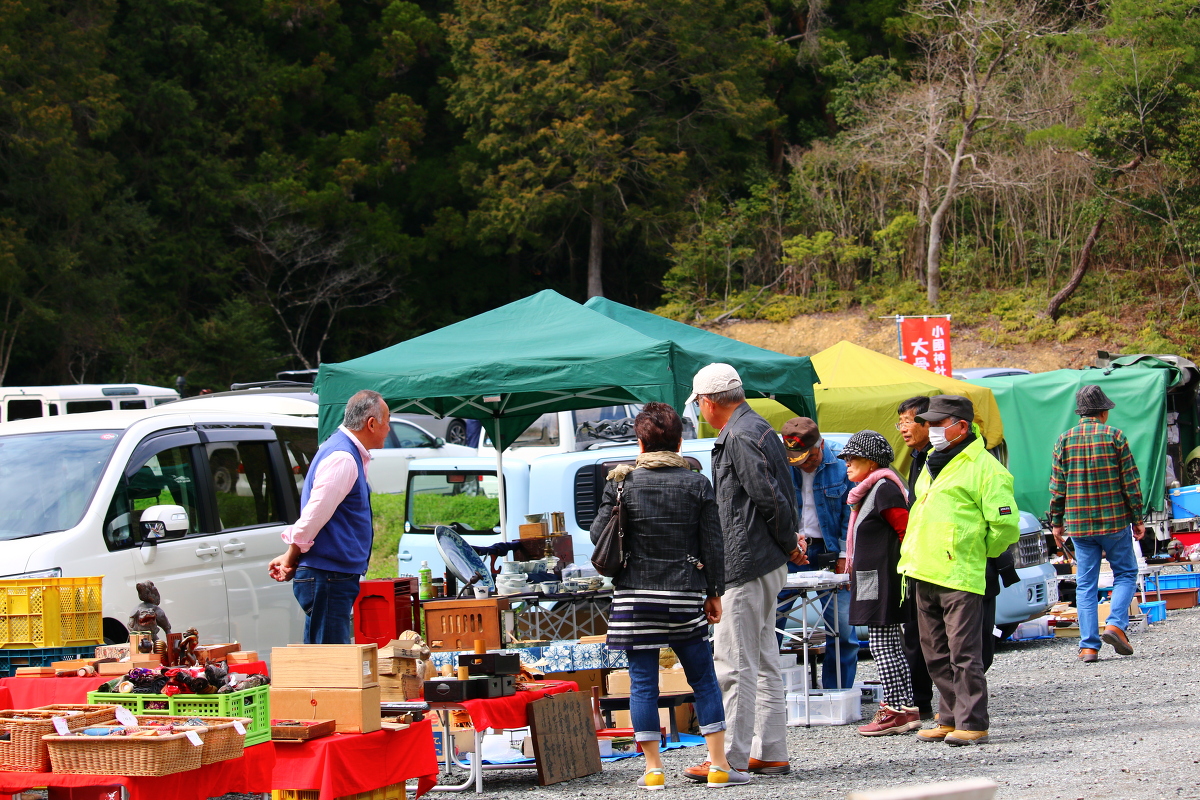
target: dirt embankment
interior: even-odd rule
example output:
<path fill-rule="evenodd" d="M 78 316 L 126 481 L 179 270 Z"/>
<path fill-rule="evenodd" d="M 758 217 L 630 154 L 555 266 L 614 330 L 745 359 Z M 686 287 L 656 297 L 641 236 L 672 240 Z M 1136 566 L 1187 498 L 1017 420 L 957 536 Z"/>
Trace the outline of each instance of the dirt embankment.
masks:
<path fill-rule="evenodd" d="M 790 355 L 811 355 L 844 340 L 893 356 L 898 356 L 896 326 L 894 320 L 872 318 L 853 313 L 829 313 L 800 316 L 784 323 L 761 322 L 735 322 L 714 330 L 734 339 Z M 952 363 L 954 368 L 981 367 L 1016 367 L 1038 372 L 1067 368 L 1082 368 L 1093 364 L 1097 349 L 1108 349 L 1119 352 L 1117 343 L 1094 337 L 1079 337 L 1065 344 L 1047 341 L 998 346 L 995 342 L 995 333 L 987 328 L 952 327 Z"/>

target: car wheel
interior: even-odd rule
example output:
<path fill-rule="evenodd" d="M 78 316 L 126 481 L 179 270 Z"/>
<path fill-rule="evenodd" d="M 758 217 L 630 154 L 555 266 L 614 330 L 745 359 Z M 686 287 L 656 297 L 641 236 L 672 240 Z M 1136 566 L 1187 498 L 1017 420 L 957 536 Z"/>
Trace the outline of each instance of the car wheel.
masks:
<path fill-rule="evenodd" d="M 237 481 L 237 466 L 224 459 L 214 458 L 209 460 L 214 490 L 219 493 L 234 493 Z"/>
<path fill-rule="evenodd" d="M 445 437 L 447 443 L 459 445 L 465 445 L 467 442 L 467 427 L 465 421 L 458 419 L 453 419 L 447 427 Z"/>
<path fill-rule="evenodd" d="M 105 645 L 129 643 L 129 633 L 125 626 L 115 619 L 109 618 L 104 618 L 103 621 L 102 633 Z"/>

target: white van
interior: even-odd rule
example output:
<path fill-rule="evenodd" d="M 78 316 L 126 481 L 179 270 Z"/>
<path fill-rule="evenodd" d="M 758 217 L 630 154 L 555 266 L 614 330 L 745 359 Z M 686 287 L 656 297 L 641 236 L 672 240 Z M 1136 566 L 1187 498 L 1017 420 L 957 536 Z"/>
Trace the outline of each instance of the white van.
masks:
<path fill-rule="evenodd" d="M 0 422 L 6 422 L 69 414 L 116 410 L 137 410 L 150 408 L 179 399 L 179 393 L 173 389 L 139 384 L 79 384 L 77 385 L 17 387 L 0 387 Z"/>
<path fill-rule="evenodd" d="M 103 575 L 104 636 L 109 641 L 125 641 L 129 616 L 138 602 L 136 583 L 154 580 L 173 631 L 196 627 L 204 642 L 236 641 L 265 654 L 273 647 L 302 640 L 304 618 L 288 583 L 277 583 L 267 575 L 267 563 L 285 550 L 279 533 L 298 517 L 300 489 L 317 447 L 316 419 L 275 414 L 202 409 L 181 404 L 152 409 L 48 417 L 0 425 L 0 571 L 7 577 Z M 179 519 L 178 531 L 168 522 L 165 538 L 145 537 L 141 518 Z M 232 457 L 233 475 L 217 476 L 212 470 Z"/>

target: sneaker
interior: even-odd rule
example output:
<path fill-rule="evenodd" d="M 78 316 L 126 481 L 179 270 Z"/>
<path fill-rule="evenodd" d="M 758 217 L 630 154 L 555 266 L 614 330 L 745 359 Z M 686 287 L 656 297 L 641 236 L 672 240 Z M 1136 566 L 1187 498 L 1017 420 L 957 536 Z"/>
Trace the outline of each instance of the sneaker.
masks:
<path fill-rule="evenodd" d="M 881 703 L 871 722 L 858 728 L 858 732 L 864 736 L 877 736 L 906 733 L 920 726 L 919 713 L 916 708 L 908 709 L 895 709 Z"/>
<path fill-rule="evenodd" d="M 665 776 L 662 768 L 648 770 L 637 780 L 637 787 L 649 790 L 661 790 L 665 788 Z"/>
<path fill-rule="evenodd" d="M 1096 649 L 1088 648 L 1082 648 L 1079 650 L 1078 657 L 1079 661 L 1086 663 L 1098 662 L 1098 652 Z"/>
<path fill-rule="evenodd" d="M 961 746 L 973 744 L 980 744 L 988 742 L 988 731 L 977 731 L 955 730 L 944 736 L 945 743 L 954 746 Z"/>
<path fill-rule="evenodd" d="M 686 768 L 683 772 L 683 776 L 690 780 L 698 782 L 706 782 L 711 764 L 708 760 L 698 765 Z"/>
<path fill-rule="evenodd" d="M 742 785 L 747 784 L 751 781 L 750 774 L 743 772 L 739 772 L 731 768 L 727 771 L 712 765 L 709 769 L 707 777 L 707 784 L 709 788 L 724 788 L 734 785 Z"/>
<path fill-rule="evenodd" d="M 917 732 L 917 740 L 925 742 L 943 742 L 947 735 L 954 732 L 955 728 L 951 726 L 947 726 L 939 724 L 933 728 L 921 730 Z"/>
<path fill-rule="evenodd" d="M 1101 635 L 1101 639 L 1106 643 L 1110 644 L 1119 655 L 1132 655 L 1134 650 L 1124 630 L 1112 625 L 1107 625 Z"/>
<path fill-rule="evenodd" d="M 763 761 L 750 757 L 748 765 L 747 772 L 755 774 L 771 775 L 786 774 L 790 774 L 790 763 L 786 761 L 774 762 Z"/>

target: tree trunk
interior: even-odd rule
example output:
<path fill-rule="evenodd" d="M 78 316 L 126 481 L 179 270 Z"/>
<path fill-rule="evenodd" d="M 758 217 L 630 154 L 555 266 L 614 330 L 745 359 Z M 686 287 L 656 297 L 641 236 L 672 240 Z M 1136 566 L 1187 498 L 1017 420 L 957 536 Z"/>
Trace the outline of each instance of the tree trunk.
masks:
<path fill-rule="evenodd" d="M 1090 265 L 1090 257 L 1093 247 L 1106 220 L 1107 212 L 1105 211 L 1098 217 L 1089 233 L 1081 250 L 1079 258 L 1068 282 L 1051 300 L 1047 309 L 1047 314 L 1054 322 L 1059 318 L 1062 305 L 1071 297 L 1081 284 Z"/>
<path fill-rule="evenodd" d="M 602 250 L 604 231 L 604 201 L 602 193 L 597 191 L 593 201 L 593 206 L 591 216 L 591 228 L 588 264 L 587 294 L 589 299 L 593 297 L 603 297 L 602 272 Z"/>
<path fill-rule="evenodd" d="M 936 308 L 940 294 L 940 257 L 945 219 L 956 197 L 961 175 L 962 164 L 966 159 L 966 150 L 970 140 L 971 128 L 968 123 L 955 149 L 944 196 L 930 219 L 926 268 L 927 292 L 927 299 L 930 306 Z"/>

